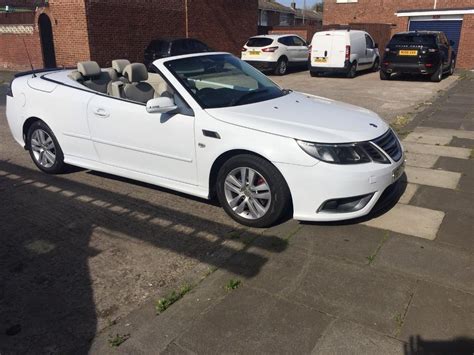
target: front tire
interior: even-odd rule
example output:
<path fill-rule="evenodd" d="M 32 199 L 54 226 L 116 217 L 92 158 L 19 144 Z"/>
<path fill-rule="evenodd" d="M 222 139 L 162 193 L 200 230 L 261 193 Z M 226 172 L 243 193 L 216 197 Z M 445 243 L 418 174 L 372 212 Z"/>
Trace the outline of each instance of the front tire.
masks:
<path fill-rule="evenodd" d="M 65 166 L 63 153 L 57 140 L 50 128 L 42 121 L 35 121 L 30 127 L 27 134 L 27 144 L 32 160 L 39 169 L 49 174 L 58 174 L 64 171 Z"/>
<path fill-rule="evenodd" d="M 449 72 L 449 74 L 450 76 L 454 74 L 455 71 L 456 61 L 454 57 L 451 61 Z"/>
<path fill-rule="evenodd" d="M 251 227 L 261 228 L 270 227 L 283 217 L 283 215 L 291 209 L 291 199 L 288 187 L 281 173 L 268 161 L 260 157 L 248 154 L 242 154 L 231 158 L 223 164 L 218 173 L 217 180 L 217 196 L 221 205 L 229 216 L 241 224 Z"/>
<path fill-rule="evenodd" d="M 281 76 L 286 74 L 287 72 L 288 66 L 288 62 L 286 58 L 280 58 L 277 63 L 274 73 L 277 75 Z"/>

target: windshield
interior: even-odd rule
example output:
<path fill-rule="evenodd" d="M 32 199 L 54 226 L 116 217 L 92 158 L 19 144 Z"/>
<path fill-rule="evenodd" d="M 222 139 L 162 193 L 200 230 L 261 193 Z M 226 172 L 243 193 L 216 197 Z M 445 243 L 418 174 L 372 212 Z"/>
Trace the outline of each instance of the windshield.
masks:
<path fill-rule="evenodd" d="M 203 108 L 215 108 L 236 106 L 269 100 L 285 95 L 287 91 L 281 89 L 263 74 L 248 64 L 233 56 L 228 54 L 200 56 L 174 60 L 165 62 L 165 65 Z"/>
<path fill-rule="evenodd" d="M 395 35 L 390 42 L 391 45 L 434 45 L 436 42 L 435 38 L 437 38 L 433 35 L 429 35 L 409 34 L 401 34 L 399 35 Z"/>

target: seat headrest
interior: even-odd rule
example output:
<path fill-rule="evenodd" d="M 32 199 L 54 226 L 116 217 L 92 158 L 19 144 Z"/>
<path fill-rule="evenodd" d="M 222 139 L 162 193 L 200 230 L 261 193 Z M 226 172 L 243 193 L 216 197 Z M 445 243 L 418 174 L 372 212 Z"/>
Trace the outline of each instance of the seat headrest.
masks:
<path fill-rule="evenodd" d="M 117 73 L 122 74 L 126 66 L 130 64 L 130 61 L 126 59 L 117 59 L 112 61 L 112 67 Z"/>
<path fill-rule="evenodd" d="M 97 62 L 91 61 L 85 61 L 83 62 L 79 62 L 77 66 L 78 70 L 82 75 L 87 77 L 100 75 L 101 71 L 101 70 Z"/>
<path fill-rule="evenodd" d="M 126 66 L 123 72 L 124 76 L 131 82 L 137 82 L 144 81 L 148 79 L 148 73 L 147 69 L 145 65 L 141 63 L 133 63 Z"/>

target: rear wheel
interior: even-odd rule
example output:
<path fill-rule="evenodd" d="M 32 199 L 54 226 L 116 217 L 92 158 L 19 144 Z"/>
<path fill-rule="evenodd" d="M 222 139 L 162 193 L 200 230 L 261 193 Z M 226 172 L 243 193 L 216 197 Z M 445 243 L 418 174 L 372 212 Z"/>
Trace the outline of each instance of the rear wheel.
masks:
<path fill-rule="evenodd" d="M 392 75 L 386 72 L 381 69 L 379 73 L 380 73 L 380 79 L 383 80 L 390 80 L 391 76 Z"/>
<path fill-rule="evenodd" d="M 433 73 L 430 79 L 433 82 L 440 82 L 442 80 L 443 72 L 443 66 L 441 63 L 440 65 L 435 73 Z"/>
<path fill-rule="evenodd" d="M 33 161 L 38 168 L 43 171 L 50 174 L 56 174 L 60 173 L 64 170 L 65 166 L 63 153 L 56 138 L 50 128 L 42 121 L 36 121 L 30 127 L 27 134 L 27 145 L 29 149 L 30 155 Z"/>
<path fill-rule="evenodd" d="M 288 66 L 288 62 L 286 58 L 280 58 L 277 63 L 275 70 L 275 74 L 278 75 L 285 75 L 287 71 Z"/>
<path fill-rule="evenodd" d="M 217 178 L 217 195 L 220 203 L 228 215 L 238 222 L 244 225 L 258 228 L 269 227 L 278 221 L 291 207 L 291 202 L 290 193 L 284 178 L 276 168 L 266 160 L 260 157 L 246 154 L 230 158 L 220 169 Z"/>
<path fill-rule="evenodd" d="M 456 62 L 455 58 L 452 58 L 449 71 L 449 75 L 453 75 L 455 71 Z"/>
<path fill-rule="evenodd" d="M 347 74 L 347 77 L 350 78 L 355 78 L 357 74 L 357 62 L 353 62 L 350 66 L 349 70 Z"/>

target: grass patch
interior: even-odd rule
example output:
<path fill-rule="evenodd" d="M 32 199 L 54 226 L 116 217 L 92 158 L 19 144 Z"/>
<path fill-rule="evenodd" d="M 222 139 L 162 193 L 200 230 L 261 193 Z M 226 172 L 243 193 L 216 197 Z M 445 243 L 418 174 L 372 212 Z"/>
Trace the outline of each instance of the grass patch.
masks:
<path fill-rule="evenodd" d="M 111 347 L 118 347 L 130 338 L 130 334 L 117 334 L 114 336 L 109 336 L 108 342 Z"/>
<path fill-rule="evenodd" d="M 236 279 L 232 279 L 228 281 L 228 282 L 224 287 L 225 290 L 229 291 L 234 290 L 240 287 L 241 283 L 241 281 Z"/>
<path fill-rule="evenodd" d="M 400 115 L 396 117 L 396 118 L 391 124 L 392 129 L 395 131 L 400 138 L 401 139 L 405 138 L 410 132 L 409 130 L 405 129 L 406 125 L 411 121 L 410 117 L 407 115 Z"/>
<path fill-rule="evenodd" d="M 378 253 L 389 236 L 389 231 L 385 232 L 385 233 L 383 238 L 377 247 L 373 254 L 365 258 L 368 260 L 368 265 L 371 265 L 374 261 L 375 260 Z"/>
<path fill-rule="evenodd" d="M 403 317 L 401 313 L 397 313 L 395 317 L 395 321 L 397 325 L 398 329 L 401 329 L 403 325 L 404 321 L 403 322 Z"/>
<path fill-rule="evenodd" d="M 192 289 L 192 285 L 187 284 L 183 286 L 177 291 L 173 291 L 165 297 L 160 299 L 157 301 L 155 306 L 156 314 L 158 315 L 165 311 L 167 309 L 173 304 L 179 300 Z"/>

